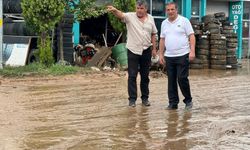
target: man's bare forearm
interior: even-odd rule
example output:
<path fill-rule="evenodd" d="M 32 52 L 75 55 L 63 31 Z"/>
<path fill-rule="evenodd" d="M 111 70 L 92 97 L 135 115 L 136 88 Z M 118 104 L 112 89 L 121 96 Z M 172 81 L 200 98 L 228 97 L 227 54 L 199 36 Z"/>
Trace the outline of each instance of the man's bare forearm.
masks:
<path fill-rule="evenodd" d="M 112 6 L 107 6 L 107 11 L 110 12 L 116 16 L 117 18 L 122 19 L 124 18 L 124 16 L 123 12 L 119 10 Z"/>

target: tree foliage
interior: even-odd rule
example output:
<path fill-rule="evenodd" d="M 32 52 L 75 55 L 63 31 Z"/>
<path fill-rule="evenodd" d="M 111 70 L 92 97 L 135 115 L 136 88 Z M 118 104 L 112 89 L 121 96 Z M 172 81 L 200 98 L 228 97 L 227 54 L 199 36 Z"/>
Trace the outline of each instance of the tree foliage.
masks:
<path fill-rule="evenodd" d="M 103 7 L 97 6 L 96 4 L 96 0 L 78 0 L 78 2 L 75 1 L 77 0 L 65 0 L 67 4 L 67 10 L 68 10 L 76 15 L 76 19 L 81 21 L 92 17 L 97 17 L 106 13 L 106 9 Z"/>
<path fill-rule="evenodd" d="M 23 12 L 22 14 L 25 20 L 34 30 L 40 34 L 44 32 L 48 33 L 50 30 L 54 28 L 56 23 L 58 23 L 61 19 L 64 12 L 64 6 L 65 6 L 62 0 L 22 0 L 21 5 Z"/>
<path fill-rule="evenodd" d="M 22 14 L 24 18 L 28 25 L 32 27 L 34 31 L 35 31 L 40 35 L 40 39 L 38 43 L 39 53 L 40 59 L 39 57 L 40 62 L 46 64 L 47 66 L 52 64 L 53 62 L 53 53 L 50 40 L 49 33 L 61 19 L 64 13 L 64 11 L 65 3 L 61 0 L 22 0 L 21 4 L 22 10 Z"/>
<path fill-rule="evenodd" d="M 122 11 L 123 12 L 133 12 L 135 11 L 136 1 L 137 0 L 113 0 L 113 6 Z M 126 30 L 125 24 L 123 23 L 112 14 L 108 14 L 109 20 L 113 28 L 118 32 L 125 32 Z"/>

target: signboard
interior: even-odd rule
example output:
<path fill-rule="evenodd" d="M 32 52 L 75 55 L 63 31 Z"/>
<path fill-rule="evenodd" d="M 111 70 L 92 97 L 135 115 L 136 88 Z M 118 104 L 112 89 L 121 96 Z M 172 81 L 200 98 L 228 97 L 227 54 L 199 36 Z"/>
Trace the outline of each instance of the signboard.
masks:
<path fill-rule="evenodd" d="M 11 66 L 24 66 L 26 63 L 27 58 L 29 50 L 30 40 L 30 38 L 25 38 L 25 39 L 21 37 L 15 38 L 17 37 L 6 37 L 6 39 L 4 35 L 3 50 L 3 64 Z M 17 40 L 19 41 L 16 41 Z"/>
<path fill-rule="evenodd" d="M 240 60 L 242 56 L 242 27 L 243 11 L 243 1 L 238 1 L 236 2 L 230 2 L 230 14 L 229 18 L 231 23 L 233 23 L 234 32 L 237 33 L 238 37 L 238 41 L 237 56 Z"/>
<path fill-rule="evenodd" d="M 8 44 L 4 43 L 3 46 L 3 60 L 6 62 L 3 64 L 11 66 L 24 66 L 26 63 L 27 56 L 28 52 L 29 46 L 28 44 Z"/>

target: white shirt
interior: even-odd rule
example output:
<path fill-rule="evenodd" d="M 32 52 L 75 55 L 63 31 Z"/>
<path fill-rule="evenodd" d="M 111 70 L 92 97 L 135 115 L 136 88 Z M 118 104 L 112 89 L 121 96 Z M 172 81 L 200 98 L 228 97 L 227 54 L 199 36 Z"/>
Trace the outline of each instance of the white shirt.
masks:
<path fill-rule="evenodd" d="M 147 18 L 144 22 L 140 21 L 135 12 L 127 12 L 129 13 L 124 13 L 124 18 L 123 22 L 127 23 L 126 24 L 127 30 L 127 42 L 126 47 L 135 54 L 142 55 L 144 49 L 146 49 L 152 45 L 151 39 L 152 35 L 157 33 L 157 29 L 153 18 L 151 15 L 147 14 Z"/>
<path fill-rule="evenodd" d="M 182 56 L 190 52 L 190 46 L 189 39 L 189 35 L 194 33 L 193 29 L 189 20 L 186 18 L 182 16 L 178 15 L 178 17 L 172 22 L 171 22 L 167 19 L 165 19 L 162 23 L 161 28 L 161 32 L 160 36 L 161 38 L 165 38 L 165 46 L 166 50 L 163 56 L 172 57 Z"/>

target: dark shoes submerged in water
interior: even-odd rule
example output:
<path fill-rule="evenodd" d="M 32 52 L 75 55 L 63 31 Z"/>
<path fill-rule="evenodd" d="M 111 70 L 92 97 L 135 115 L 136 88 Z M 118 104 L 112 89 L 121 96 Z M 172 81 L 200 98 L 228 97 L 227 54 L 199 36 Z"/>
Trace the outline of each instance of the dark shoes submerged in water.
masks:
<path fill-rule="evenodd" d="M 143 100 L 142 102 L 142 106 L 147 107 L 151 105 L 149 101 L 147 100 Z M 136 105 L 135 101 L 129 101 L 129 106 L 132 107 L 136 107 Z"/>
<path fill-rule="evenodd" d="M 142 102 L 142 106 L 143 106 L 147 107 L 151 105 L 149 101 L 147 100 L 143 100 Z"/>
<path fill-rule="evenodd" d="M 178 105 L 175 104 L 171 105 L 172 104 L 168 105 L 167 109 L 170 110 L 174 110 L 178 109 Z M 191 110 L 193 106 L 193 103 L 191 102 L 187 103 L 186 102 L 185 109 L 186 110 Z"/>
<path fill-rule="evenodd" d="M 129 106 L 132 107 L 136 107 L 136 105 L 135 101 L 129 101 Z"/>
<path fill-rule="evenodd" d="M 178 109 L 178 105 L 168 105 L 167 109 L 170 110 L 174 110 Z"/>
<path fill-rule="evenodd" d="M 187 110 L 191 110 L 193 106 L 193 103 L 191 102 L 187 103 L 186 104 L 185 109 Z"/>

